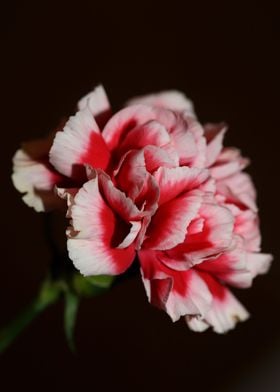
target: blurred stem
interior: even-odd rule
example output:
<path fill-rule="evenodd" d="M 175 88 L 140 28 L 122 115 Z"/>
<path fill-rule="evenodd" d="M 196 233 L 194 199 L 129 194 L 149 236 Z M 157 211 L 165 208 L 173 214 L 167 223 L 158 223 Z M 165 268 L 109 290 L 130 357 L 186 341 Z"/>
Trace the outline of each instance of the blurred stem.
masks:
<path fill-rule="evenodd" d="M 64 325 L 65 333 L 68 344 L 69 347 L 72 352 L 75 352 L 74 333 L 77 315 L 79 304 L 79 297 L 73 292 L 69 290 L 68 289 L 65 293 L 65 298 L 64 296 L 65 301 L 64 320 Z"/>
<path fill-rule="evenodd" d="M 7 326 L 0 330 L 0 353 L 2 353 L 14 340 L 22 331 L 36 316 L 50 305 L 58 300 L 61 292 L 61 287 L 58 282 L 52 283 L 47 279 L 43 284 L 37 296 L 34 301 L 21 312 L 18 317 L 11 322 Z"/>
<path fill-rule="evenodd" d="M 75 351 L 74 342 L 74 336 L 75 326 L 80 299 L 84 297 L 94 297 L 103 293 L 108 290 L 113 286 L 120 284 L 129 277 L 139 273 L 139 268 L 138 263 L 133 262 L 131 266 L 123 275 L 116 277 L 101 275 L 97 276 L 83 277 L 74 267 L 68 256 L 67 251 L 60 249 L 56 242 L 53 229 L 53 216 L 49 213 L 44 215 L 44 225 L 45 237 L 52 254 L 52 261 L 50 267 L 48 278 L 43 283 L 38 294 L 32 303 L 28 306 L 12 321 L 6 326 L 0 330 L 0 353 L 2 353 L 14 340 L 33 319 L 50 305 L 54 303 L 63 295 L 65 300 L 64 321 L 65 332 L 68 344 L 71 350 Z"/>

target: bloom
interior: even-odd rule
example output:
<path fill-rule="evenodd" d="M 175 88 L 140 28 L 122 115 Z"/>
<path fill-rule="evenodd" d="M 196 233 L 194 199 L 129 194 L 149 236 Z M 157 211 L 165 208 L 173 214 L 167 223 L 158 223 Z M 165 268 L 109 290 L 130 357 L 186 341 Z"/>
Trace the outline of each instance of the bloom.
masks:
<path fill-rule="evenodd" d="M 223 148 L 223 140 L 226 129 L 225 124 L 207 124 L 203 126 L 198 122 L 191 102 L 181 93 L 174 91 L 136 98 L 128 102 L 124 108 L 113 115 L 104 89 L 99 86 L 79 102 L 77 113 L 67 121 L 62 131 L 58 131 L 32 164 L 33 171 L 19 158 L 23 151 L 17 153 L 14 160 L 14 182 L 19 191 L 26 192 L 25 201 L 40 211 L 46 207 L 55 208 L 58 198 L 54 196 L 54 190 L 63 199 L 67 199 L 68 209 L 67 215 L 72 221 L 67 233 L 69 257 L 83 275 L 119 274 L 125 271 L 137 256 L 140 264 L 142 277 L 149 301 L 167 312 L 174 322 L 183 316 L 191 329 L 201 332 L 211 325 L 216 332 L 225 332 L 248 317 L 248 313 L 229 290 L 228 286 L 249 287 L 254 277 L 268 270 L 271 260 L 271 255 L 260 253 L 260 240 L 255 189 L 249 176 L 242 171 L 249 162 L 235 148 Z M 49 203 L 43 203 L 47 191 L 53 193 Z"/>

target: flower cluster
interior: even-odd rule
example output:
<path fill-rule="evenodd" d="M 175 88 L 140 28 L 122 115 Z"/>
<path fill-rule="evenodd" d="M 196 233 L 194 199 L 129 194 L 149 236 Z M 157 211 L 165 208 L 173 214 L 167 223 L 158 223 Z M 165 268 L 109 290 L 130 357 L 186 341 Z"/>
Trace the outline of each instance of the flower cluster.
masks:
<path fill-rule="evenodd" d="M 267 271 L 271 261 L 271 255 L 260 253 L 260 237 L 255 190 L 249 175 L 243 172 L 248 163 L 236 148 L 223 148 L 223 139 L 227 128 L 225 124 L 207 124 L 203 126 L 198 122 L 191 103 L 182 93 L 172 91 L 136 98 L 130 101 L 117 113 L 113 114 L 103 86 L 99 86 L 78 103 L 77 113 L 45 139 L 27 143 L 15 154 L 13 180 L 16 188 L 24 194 L 24 202 L 39 212 L 61 207 L 62 202 L 68 204 L 67 216 L 71 222 L 67 232 L 67 245 L 70 258 L 83 275 L 117 275 L 127 270 L 137 256 L 143 281 L 149 301 L 158 307 L 165 310 L 174 322 L 182 316 L 192 330 L 202 331 L 211 326 L 216 332 L 221 333 L 233 328 L 237 321 L 248 319 L 248 313 L 229 290 L 228 285 L 244 288 L 250 286 L 254 277 Z"/>

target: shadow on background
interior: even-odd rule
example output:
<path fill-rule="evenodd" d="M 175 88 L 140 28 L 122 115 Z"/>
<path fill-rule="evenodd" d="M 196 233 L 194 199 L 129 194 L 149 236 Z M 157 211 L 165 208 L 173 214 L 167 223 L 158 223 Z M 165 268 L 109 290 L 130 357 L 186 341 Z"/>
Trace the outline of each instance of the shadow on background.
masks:
<path fill-rule="evenodd" d="M 165 314 L 149 306 L 139 277 L 128 281 L 102 297 L 84 302 L 80 311 L 76 336 L 78 352 L 74 357 L 67 349 L 62 330 L 62 302 L 41 315 L 0 359 L 0 390 L 11 391 L 25 387 L 30 391 L 83 390 L 181 390 L 193 387 L 197 390 L 234 391 L 280 391 L 279 358 L 280 354 L 279 307 L 279 194 L 277 190 L 279 178 L 278 116 L 279 112 L 279 38 L 276 11 L 267 4 L 260 6 L 247 3 L 239 7 L 232 2 L 201 4 L 193 2 L 150 3 L 140 2 L 115 3 L 91 1 L 74 3 L 42 1 L 35 3 L 11 2 L 2 17 L 1 50 L 2 143 L 1 198 L 2 259 L 0 280 L 1 326 L 9 320 L 31 300 L 46 272 L 50 256 L 43 234 L 42 217 L 25 206 L 10 182 L 11 157 L 22 141 L 44 135 L 59 122 L 60 118 L 71 113 L 77 100 L 99 82 L 103 83 L 115 109 L 131 96 L 174 87 L 183 91 L 195 102 L 196 110 L 201 121 L 227 121 L 230 127 L 225 144 L 238 146 L 253 161 L 250 170 L 258 190 L 264 250 L 275 255 L 273 267 L 268 275 L 257 279 L 252 289 L 236 293 L 252 314 L 251 319 L 225 336 L 215 335 L 211 332 L 197 334 L 190 332 L 182 321 L 173 325 Z"/>

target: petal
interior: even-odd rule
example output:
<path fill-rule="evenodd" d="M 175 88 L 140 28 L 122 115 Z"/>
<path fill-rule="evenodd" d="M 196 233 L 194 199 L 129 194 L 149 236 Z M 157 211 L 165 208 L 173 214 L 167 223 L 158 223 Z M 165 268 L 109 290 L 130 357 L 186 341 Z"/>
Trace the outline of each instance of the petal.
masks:
<path fill-rule="evenodd" d="M 201 205 L 202 201 L 201 193 L 197 190 L 193 190 L 160 206 L 153 217 L 150 225 L 147 231 L 147 237 L 143 245 L 146 248 L 161 250 L 170 249 L 183 242 L 185 238 L 187 228 L 190 223 L 197 215 Z"/>
<path fill-rule="evenodd" d="M 222 281 L 233 286 L 239 287 L 241 288 L 250 287 L 252 283 L 252 275 L 248 269 L 247 262 L 247 252 L 244 250 L 243 241 L 239 236 L 234 236 L 234 244 L 230 250 L 213 259 L 207 260 L 198 265 L 198 269 L 201 271 L 205 271 L 209 273 L 213 276 Z"/>
<path fill-rule="evenodd" d="M 239 150 L 234 148 L 224 148 L 217 160 L 215 165 L 211 167 L 211 174 L 216 180 L 223 179 L 243 170 L 244 168 L 248 166 L 249 162 L 247 158 L 242 157 Z"/>
<path fill-rule="evenodd" d="M 93 116 L 88 108 L 86 108 L 76 113 L 76 115 L 71 117 L 65 126 L 63 132 L 57 132 L 53 145 L 50 152 L 50 161 L 58 171 L 67 176 L 79 180 L 84 180 L 85 176 L 83 164 L 88 164 L 95 168 L 105 169 L 109 162 L 110 154 L 99 130 L 99 128 Z"/>
<path fill-rule="evenodd" d="M 207 170 L 200 169 L 196 168 L 182 167 L 172 168 L 160 167 L 154 174 L 155 179 L 156 179 L 159 186 L 160 192 L 160 196 L 159 205 L 167 202 L 175 198 L 179 195 L 185 192 L 199 187 L 210 176 Z"/>
<path fill-rule="evenodd" d="M 190 115 L 195 116 L 193 105 L 192 101 L 187 98 L 183 93 L 175 90 L 168 90 L 170 91 L 165 91 L 154 94 L 152 94 L 136 97 L 127 102 L 126 106 L 129 106 L 138 104 L 142 104 L 154 106 L 172 110 L 177 111 L 186 111 Z"/>
<path fill-rule="evenodd" d="M 62 188 L 56 187 L 55 189 L 56 193 L 61 199 L 66 200 L 68 209 L 67 210 L 66 216 L 67 218 L 71 218 L 71 208 L 74 202 L 74 198 L 78 192 L 80 190 L 77 188 Z"/>
<path fill-rule="evenodd" d="M 122 143 L 132 130 L 151 121 L 155 121 L 163 126 L 173 138 L 176 145 L 176 150 L 181 148 L 181 154 L 186 155 L 191 150 L 192 157 L 194 155 L 196 146 L 191 133 L 190 135 L 186 132 L 189 126 L 187 121 L 182 114 L 180 115 L 169 110 L 143 105 L 135 105 L 123 109 L 116 113 L 109 121 L 103 131 L 103 136 L 110 150 L 114 150 Z M 194 121 L 189 118 L 190 123 Z M 184 146 L 182 146 L 182 141 L 184 142 Z M 190 144 L 193 140 L 193 145 Z"/>
<path fill-rule="evenodd" d="M 168 145 L 162 147 L 162 148 L 150 145 L 143 148 L 144 154 L 146 170 L 152 173 L 160 167 L 166 167 L 168 168 L 177 167 L 179 163 L 179 159 L 175 149 L 170 148 L 170 150 Z"/>
<path fill-rule="evenodd" d="M 223 146 L 223 141 L 225 133 L 227 129 L 227 125 L 223 123 L 217 124 L 209 124 L 211 123 L 204 125 L 205 136 L 207 140 L 206 161 L 206 166 L 209 167 L 214 164 L 222 150 Z"/>
<path fill-rule="evenodd" d="M 273 257 L 271 254 L 257 253 L 251 253 L 251 252 L 247 254 L 247 267 L 249 270 L 253 278 L 260 274 L 266 274 L 268 271 L 270 267 Z"/>
<path fill-rule="evenodd" d="M 71 209 L 72 227 L 68 232 L 69 239 L 67 244 L 70 258 L 78 269 L 85 275 L 111 274 L 112 275 L 121 273 L 127 269 L 133 261 L 135 254 L 134 246 L 133 244 L 123 249 L 118 249 L 117 247 L 130 231 L 130 227 L 118 218 L 111 209 L 105 202 L 100 193 L 98 185 L 98 179 L 97 177 L 84 184 L 75 197 L 73 205 Z"/>
<path fill-rule="evenodd" d="M 166 252 L 166 258 L 163 262 L 172 268 L 179 270 L 183 270 L 194 266 L 209 258 L 216 257 L 222 252 L 228 249 L 232 244 L 234 219 L 231 211 L 227 208 L 211 203 L 202 203 L 198 216 L 198 217 L 203 219 L 203 230 L 194 234 L 186 233 L 184 242 Z"/>
<path fill-rule="evenodd" d="M 126 135 L 123 141 L 117 151 L 123 156 L 123 153 L 132 149 L 137 149 L 142 148 L 146 146 L 151 145 L 160 147 L 170 142 L 170 137 L 167 131 L 164 126 L 155 120 L 151 120 L 144 124 L 137 126 Z"/>
<path fill-rule="evenodd" d="M 246 173 L 242 172 L 238 172 L 233 175 L 226 178 L 220 179 L 222 180 L 217 181 L 217 192 L 225 196 L 228 202 L 232 202 L 238 205 L 244 206 L 256 212 L 257 211 L 256 200 L 256 191 L 253 183 L 251 177 Z"/>
<path fill-rule="evenodd" d="M 105 125 L 111 116 L 111 108 L 110 103 L 104 88 L 102 85 L 98 85 L 94 90 L 82 98 L 78 103 L 78 109 L 81 110 L 85 109 L 87 106 L 90 111 L 95 119 L 101 130 Z"/>
<path fill-rule="evenodd" d="M 160 261 L 160 252 L 141 250 L 139 253 L 139 258 L 142 270 L 142 275 L 148 298 L 152 304 L 165 310 L 174 322 L 182 316 L 189 314 L 204 315 L 208 311 L 212 298 L 207 286 L 197 273 L 193 270 L 181 272 L 177 272 L 167 268 Z"/>
<path fill-rule="evenodd" d="M 98 174 L 99 182 L 100 189 L 106 201 L 113 211 L 115 211 L 121 218 L 127 222 L 132 221 L 139 220 L 144 216 L 130 198 L 125 195 L 125 193 L 116 188 L 113 183 L 109 176 L 104 173 L 101 170 Z"/>
<path fill-rule="evenodd" d="M 129 232 L 122 242 L 117 246 L 117 249 L 122 249 L 126 248 L 134 242 L 140 231 L 142 227 L 142 225 L 140 221 L 136 221 L 134 222 L 130 222 L 131 226 Z"/>
<path fill-rule="evenodd" d="M 19 192 L 24 193 L 23 200 L 27 205 L 34 208 L 37 212 L 48 211 L 62 206 L 63 204 L 54 192 L 55 185 L 62 181 L 63 177 L 52 168 L 47 159 L 48 155 L 49 144 L 47 140 L 39 140 L 34 142 L 26 143 L 23 148 L 17 151 L 13 158 L 13 169 L 12 180 L 15 187 Z M 44 149 L 44 143 L 45 145 L 45 152 Z"/>
<path fill-rule="evenodd" d="M 202 332 L 206 331 L 209 327 L 209 324 L 208 324 L 203 320 L 201 316 L 192 316 L 186 315 L 185 317 L 185 321 L 186 321 L 190 329 L 195 332 Z"/>
<path fill-rule="evenodd" d="M 203 135 L 203 128 L 194 118 L 186 116 L 174 115 L 173 123 L 170 127 L 170 133 L 179 157 L 180 165 L 186 165 L 200 167 L 204 167 L 206 145 L 206 141 Z"/>
<path fill-rule="evenodd" d="M 261 237 L 259 227 L 259 219 L 257 215 L 254 211 L 250 210 L 244 210 L 246 211 L 239 210 L 238 214 L 235 217 L 235 223 L 234 232 L 239 235 L 244 239 L 244 246 L 247 251 L 252 252 L 260 252 Z"/>
<path fill-rule="evenodd" d="M 195 317 L 199 320 L 202 320 L 203 323 L 213 327 L 213 330 L 218 333 L 224 333 L 234 328 L 238 321 L 244 321 L 248 319 L 249 315 L 245 308 L 237 300 L 225 286 L 223 286 L 208 274 L 204 273 L 200 273 L 201 278 L 205 280 L 213 298 L 210 310 L 207 313 L 204 317 Z M 191 329 L 196 330 L 197 325 L 201 330 L 201 326 L 199 322 L 193 321 L 193 317 L 187 316 L 186 321 Z"/>
<path fill-rule="evenodd" d="M 154 212 L 157 207 L 157 203 L 159 195 L 158 185 L 152 175 L 147 171 L 146 166 L 145 149 L 138 151 L 133 150 L 126 154 L 121 166 L 115 176 L 118 186 L 131 198 L 141 211 L 145 210 L 146 211 Z M 155 164 L 156 157 L 153 163 Z"/>
<path fill-rule="evenodd" d="M 185 120 L 187 120 L 190 125 L 189 130 L 189 131 L 193 136 L 195 141 L 196 147 L 196 153 L 192 158 L 190 162 L 190 166 L 204 168 L 206 164 L 206 139 L 205 139 L 203 127 L 196 121 L 188 117 L 186 118 L 185 116 Z"/>
<path fill-rule="evenodd" d="M 121 110 L 116 113 L 109 121 L 105 127 L 103 131 L 103 135 L 104 139 L 110 150 L 114 149 L 120 145 L 120 143 L 129 132 L 136 127 L 149 121 L 157 119 L 154 109 L 148 106 L 142 105 L 136 105 Z"/>
<path fill-rule="evenodd" d="M 173 321 L 178 320 L 180 316 L 193 315 L 203 316 L 208 313 L 209 308 L 212 300 L 212 295 L 204 281 L 194 269 L 193 270 L 176 272 L 173 277 L 173 288 L 166 304 L 166 309 Z"/>

